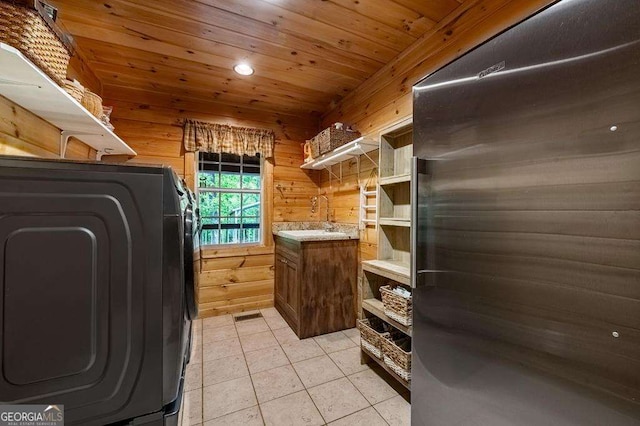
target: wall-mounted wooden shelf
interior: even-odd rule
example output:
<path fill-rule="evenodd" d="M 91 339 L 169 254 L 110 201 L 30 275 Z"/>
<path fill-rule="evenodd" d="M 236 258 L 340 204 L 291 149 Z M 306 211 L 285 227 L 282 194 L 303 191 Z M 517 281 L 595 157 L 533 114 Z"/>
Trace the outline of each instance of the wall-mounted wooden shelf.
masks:
<path fill-rule="evenodd" d="M 103 155 L 111 154 L 135 156 L 136 152 L 110 130 L 99 120 L 92 115 L 80 104 L 16 49 L 0 42 L 0 95 L 28 110 L 61 130 L 60 154 L 63 158 L 69 137 L 75 137 L 96 150 L 98 159 Z"/>
<path fill-rule="evenodd" d="M 374 150 L 378 149 L 379 145 L 376 141 L 367 139 L 361 137 L 337 148 L 330 152 L 324 154 L 310 162 L 308 162 L 299 167 L 306 169 L 316 170 L 329 167 L 356 156 L 365 155 Z M 375 163 L 372 159 L 371 161 Z"/>

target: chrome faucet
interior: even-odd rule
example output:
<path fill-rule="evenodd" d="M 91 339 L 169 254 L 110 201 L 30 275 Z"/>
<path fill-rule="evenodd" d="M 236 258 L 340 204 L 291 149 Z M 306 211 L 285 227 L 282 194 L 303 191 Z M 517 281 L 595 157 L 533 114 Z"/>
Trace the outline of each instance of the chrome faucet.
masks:
<path fill-rule="evenodd" d="M 326 222 L 329 222 L 329 202 L 328 197 L 324 194 L 322 194 L 319 196 L 325 200 L 326 208 Z"/>
<path fill-rule="evenodd" d="M 331 232 L 334 230 L 334 226 L 330 223 L 329 215 L 330 217 L 329 210 L 329 201 L 328 197 L 324 194 L 322 194 L 319 196 L 325 200 L 326 208 L 326 218 L 325 222 L 323 226 L 325 231 L 327 232 Z"/>

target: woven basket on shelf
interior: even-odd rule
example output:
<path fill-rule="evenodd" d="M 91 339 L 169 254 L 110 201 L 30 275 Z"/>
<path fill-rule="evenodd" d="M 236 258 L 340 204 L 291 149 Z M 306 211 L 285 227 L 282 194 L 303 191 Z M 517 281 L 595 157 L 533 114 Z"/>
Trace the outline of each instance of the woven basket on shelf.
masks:
<path fill-rule="evenodd" d="M 81 103 L 89 112 L 97 118 L 101 120 L 103 113 L 102 98 L 96 94 L 87 89 L 85 89 L 83 98 Z"/>
<path fill-rule="evenodd" d="M 335 126 L 330 126 L 321 132 L 312 139 L 312 152 L 316 143 L 318 147 L 318 154 L 321 155 L 331 151 L 351 141 L 360 137 L 360 133 L 356 131 L 349 131 L 342 129 L 336 129 Z"/>
<path fill-rule="evenodd" d="M 59 85 L 62 86 L 66 77 L 67 69 L 70 58 L 70 52 L 64 43 L 52 28 L 36 10 L 9 0 L 0 0 L 0 42 L 7 44 L 17 49 Z"/>
<path fill-rule="evenodd" d="M 407 337 L 396 339 L 389 338 L 382 340 L 382 350 L 384 363 L 399 376 L 408 382 L 411 380 L 411 340 Z"/>
<path fill-rule="evenodd" d="M 311 149 L 311 155 L 314 159 L 320 156 L 319 142 L 317 138 L 316 139 L 315 137 L 308 141 L 310 143 Z"/>
<path fill-rule="evenodd" d="M 358 320 L 358 326 L 361 336 L 361 340 L 360 340 L 362 349 L 373 356 L 382 359 L 382 340 L 386 340 L 390 334 L 386 329 L 384 322 L 376 318 L 369 318 L 367 319 Z"/>
<path fill-rule="evenodd" d="M 82 99 L 84 95 L 85 90 L 84 88 L 73 83 L 72 81 L 66 80 L 63 87 L 67 93 L 80 103 L 82 102 Z"/>
<path fill-rule="evenodd" d="M 412 297 L 406 298 L 394 292 L 390 286 L 381 286 L 380 291 L 385 314 L 396 321 L 406 326 L 412 325 Z"/>

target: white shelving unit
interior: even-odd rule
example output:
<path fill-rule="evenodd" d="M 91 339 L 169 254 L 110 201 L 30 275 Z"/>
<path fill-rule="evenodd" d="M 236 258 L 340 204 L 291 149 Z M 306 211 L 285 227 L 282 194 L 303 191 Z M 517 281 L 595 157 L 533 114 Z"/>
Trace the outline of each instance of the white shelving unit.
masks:
<path fill-rule="evenodd" d="M 110 130 L 99 120 L 92 115 L 80 104 L 16 49 L 0 42 L 0 94 L 8 99 L 33 113 L 61 130 L 60 149 L 60 156 L 64 158 L 69 137 L 75 137 L 96 150 L 98 161 L 104 155 L 113 154 L 135 156 L 136 152 Z"/>
<path fill-rule="evenodd" d="M 412 124 L 405 123 L 382 134 L 380 144 L 378 204 L 378 259 L 374 265 L 369 265 L 371 272 L 378 273 L 386 267 L 390 269 L 387 277 L 406 285 L 409 281 L 409 274 L 411 213 L 410 190 L 410 169 L 412 150 Z"/>
<path fill-rule="evenodd" d="M 361 155 L 367 156 L 372 162 L 377 163 L 366 154 L 372 151 L 378 149 L 379 145 L 377 141 L 365 139 L 363 136 L 348 143 L 337 148 L 330 152 L 324 154 L 310 162 L 304 163 L 300 168 L 305 169 L 318 170 L 323 168 L 329 170 L 330 166 L 340 163 L 353 157 L 357 157 Z"/>
<path fill-rule="evenodd" d="M 379 182 L 380 185 L 390 185 L 407 182 L 410 182 L 411 177 L 410 174 L 402 174 L 400 175 L 384 177 L 380 177 Z"/>
<path fill-rule="evenodd" d="M 361 263 L 364 270 L 395 281 L 402 284 L 410 285 L 410 269 L 406 262 L 390 260 L 379 260 L 375 259 L 375 260 L 362 261 Z"/>
<path fill-rule="evenodd" d="M 412 123 L 407 120 L 382 133 L 380 138 L 379 169 L 376 212 L 378 235 L 378 246 L 377 259 L 361 261 L 363 274 L 360 284 L 360 314 L 364 317 L 377 317 L 410 338 L 412 337 L 412 326 L 403 324 L 386 315 L 381 297 L 380 287 L 392 281 L 409 289 L 410 280 L 411 194 L 411 182 L 410 169 L 412 149 Z M 410 383 L 397 375 L 378 359 L 363 350 L 361 357 L 364 362 L 376 362 L 389 371 L 392 376 L 410 390 Z"/>

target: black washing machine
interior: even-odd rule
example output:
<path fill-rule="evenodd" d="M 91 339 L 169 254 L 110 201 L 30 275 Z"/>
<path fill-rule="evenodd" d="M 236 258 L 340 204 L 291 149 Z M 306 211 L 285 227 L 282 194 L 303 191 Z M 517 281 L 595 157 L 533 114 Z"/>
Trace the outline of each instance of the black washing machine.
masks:
<path fill-rule="evenodd" d="M 66 423 L 82 425 L 129 424 L 176 425 L 190 346 L 191 321 L 197 314 L 195 295 L 197 275 L 193 264 L 198 232 L 195 198 L 170 168 L 21 158 L 0 156 L 0 360 L 3 373 L 0 377 L 0 403 L 19 404 L 64 404 Z"/>

